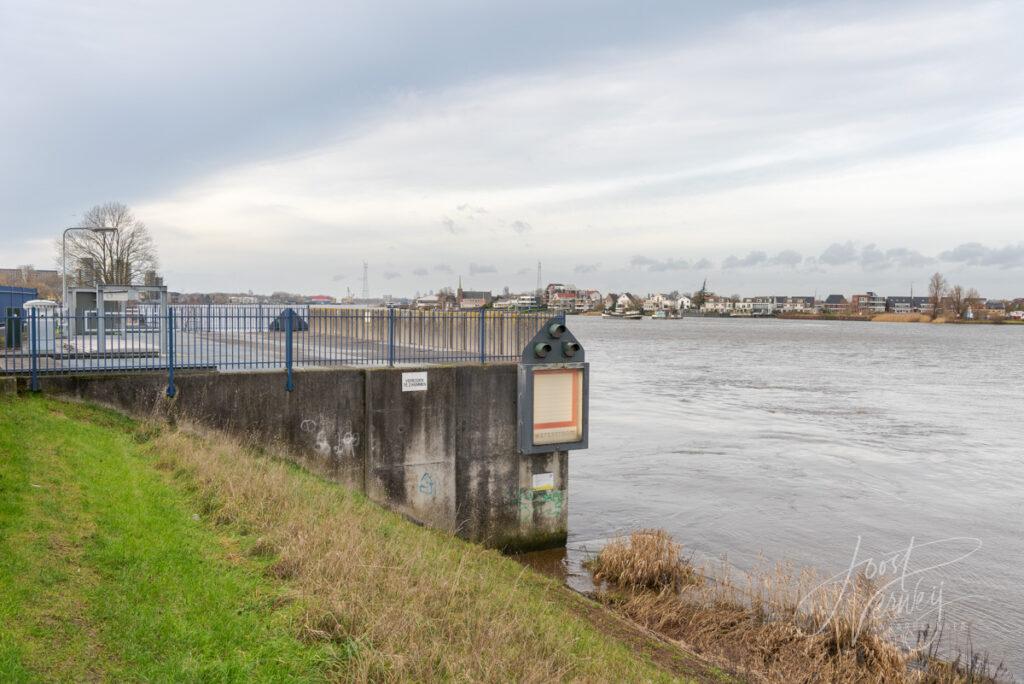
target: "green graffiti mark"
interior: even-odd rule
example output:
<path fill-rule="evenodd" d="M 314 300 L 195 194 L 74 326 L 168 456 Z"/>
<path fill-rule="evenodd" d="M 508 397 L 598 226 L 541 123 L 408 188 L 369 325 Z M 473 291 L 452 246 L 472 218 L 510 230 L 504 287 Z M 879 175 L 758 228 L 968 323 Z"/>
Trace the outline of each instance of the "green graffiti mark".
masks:
<path fill-rule="evenodd" d="M 561 490 L 543 490 L 539 491 L 528 488 L 520 488 L 520 518 L 528 519 L 538 506 L 542 516 L 557 518 L 561 516 L 564 506 L 564 498 L 565 492 Z"/>

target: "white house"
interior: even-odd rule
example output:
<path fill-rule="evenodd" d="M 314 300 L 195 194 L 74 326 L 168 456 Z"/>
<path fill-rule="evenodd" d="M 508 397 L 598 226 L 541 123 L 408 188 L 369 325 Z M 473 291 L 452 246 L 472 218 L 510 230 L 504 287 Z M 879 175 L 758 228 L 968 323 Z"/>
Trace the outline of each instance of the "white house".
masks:
<path fill-rule="evenodd" d="M 538 301 L 536 296 L 532 294 L 521 294 L 514 299 L 514 308 L 519 309 L 534 309 L 538 307 Z"/>
<path fill-rule="evenodd" d="M 417 309 L 424 310 L 437 310 L 441 308 L 441 299 L 439 295 L 426 295 L 416 299 L 415 305 Z"/>
<path fill-rule="evenodd" d="M 731 314 L 734 307 L 732 300 L 715 295 L 709 295 L 705 301 L 701 308 L 702 313 L 720 314 Z"/>
<path fill-rule="evenodd" d="M 586 290 L 579 293 L 580 297 L 578 301 L 586 307 L 579 310 L 583 311 L 589 311 L 600 310 L 602 307 L 603 298 L 601 293 L 596 290 Z"/>
<path fill-rule="evenodd" d="M 739 301 L 735 302 L 733 307 L 732 316 L 752 316 L 754 304 L 753 299 L 749 298 L 744 298 Z"/>
<path fill-rule="evenodd" d="M 643 309 L 647 311 L 668 310 L 676 308 L 674 300 L 665 294 L 657 293 L 649 296 L 643 303 Z"/>
<path fill-rule="evenodd" d="M 643 304 L 642 300 L 638 297 L 629 293 L 624 293 L 618 297 L 616 304 L 616 310 L 621 312 L 632 311 L 641 311 Z"/>
<path fill-rule="evenodd" d="M 495 300 L 492 304 L 492 308 L 496 310 L 509 310 L 515 308 L 515 298 L 500 298 L 502 299 Z"/>
<path fill-rule="evenodd" d="M 752 298 L 751 309 L 751 316 L 771 316 L 776 312 L 775 298 L 768 296 L 760 296 Z"/>
<path fill-rule="evenodd" d="M 791 313 L 812 313 L 817 312 L 817 308 L 814 296 L 792 296 L 787 298 L 782 307 L 784 312 Z"/>
<path fill-rule="evenodd" d="M 684 310 L 688 310 L 693 308 L 693 306 L 691 298 L 686 296 L 681 296 L 676 302 L 676 308 L 681 311 Z"/>

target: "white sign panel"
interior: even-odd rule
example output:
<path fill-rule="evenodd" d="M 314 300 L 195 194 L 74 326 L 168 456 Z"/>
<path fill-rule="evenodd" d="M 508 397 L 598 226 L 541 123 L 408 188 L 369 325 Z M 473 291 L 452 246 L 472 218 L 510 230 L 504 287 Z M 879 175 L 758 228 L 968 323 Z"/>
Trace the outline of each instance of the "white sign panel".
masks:
<path fill-rule="evenodd" d="M 538 445 L 578 442 L 582 436 L 582 389 L 583 373 L 582 369 L 554 369 L 534 371 L 533 418 L 533 444 Z"/>
<path fill-rule="evenodd" d="M 428 387 L 428 374 L 425 370 L 421 372 L 402 372 L 402 392 L 417 391 L 426 391 Z"/>
<path fill-rule="evenodd" d="M 532 489 L 541 491 L 552 490 L 554 489 L 554 473 L 538 473 L 532 475 Z"/>

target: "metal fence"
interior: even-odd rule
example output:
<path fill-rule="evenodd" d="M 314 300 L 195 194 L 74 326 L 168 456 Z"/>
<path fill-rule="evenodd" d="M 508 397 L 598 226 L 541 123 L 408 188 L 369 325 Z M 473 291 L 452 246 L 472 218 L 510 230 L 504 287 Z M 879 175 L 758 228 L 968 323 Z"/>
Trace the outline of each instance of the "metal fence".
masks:
<path fill-rule="evenodd" d="M 518 360 L 525 346 L 551 316 L 545 313 L 517 313 L 488 310 L 458 311 L 426 311 L 305 306 L 170 306 L 141 305 L 118 313 L 91 313 L 70 317 L 58 310 L 29 310 L 21 323 L 20 344 L 0 348 L 0 375 L 30 376 L 33 388 L 42 374 L 167 370 L 172 393 L 174 369 L 213 369 L 221 371 L 256 369 L 287 369 L 289 390 L 293 367 L 369 366 Z"/>

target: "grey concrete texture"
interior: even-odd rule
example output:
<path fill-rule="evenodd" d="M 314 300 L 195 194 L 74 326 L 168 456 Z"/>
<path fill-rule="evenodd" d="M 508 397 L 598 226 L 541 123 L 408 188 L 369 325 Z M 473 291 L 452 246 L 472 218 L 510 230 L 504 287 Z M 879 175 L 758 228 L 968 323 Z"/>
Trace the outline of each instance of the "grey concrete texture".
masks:
<path fill-rule="evenodd" d="M 455 368 L 438 367 L 427 370 L 427 387 L 425 391 L 403 391 L 401 372 L 391 369 L 366 371 L 366 404 L 368 408 L 366 477 L 365 490 L 369 498 L 434 528 L 455 532 L 456 487 L 454 430 L 457 411 L 455 392 Z"/>
<path fill-rule="evenodd" d="M 495 547 L 520 550 L 547 548 L 565 545 L 567 529 L 567 451 L 524 456 L 517 453 L 517 371 L 514 363 L 497 366 L 464 365 L 456 368 L 457 428 L 456 499 L 456 519 L 460 533 L 468 538 L 485 541 Z M 534 488 L 533 476 L 551 475 L 553 483 L 551 490 Z"/>
<path fill-rule="evenodd" d="M 461 365 L 408 368 L 300 370 L 294 373 L 294 391 L 286 392 L 284 371 L 231 373 L 183 372 L 175 374 L 176 397 L 166 397 L 167 375 L 146 373 L 111 375 L 42 376 L 41 390 L 108 405 L 142 417 L 195 423 L 234 435 L 250 446 L 278 448 L 312 472 L 366 493 L 367 497 L 422 524 L 497 548 L 523 550 L 555 547 L 565 544 L 568 516 L 566 451 L 522 456 L 517 449 L 517 374 L 515 364 Z M 405 392 L 401 375 L 411 372 L 427 372 L 426 390 Z"/>

